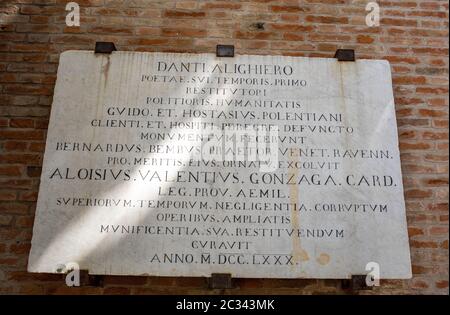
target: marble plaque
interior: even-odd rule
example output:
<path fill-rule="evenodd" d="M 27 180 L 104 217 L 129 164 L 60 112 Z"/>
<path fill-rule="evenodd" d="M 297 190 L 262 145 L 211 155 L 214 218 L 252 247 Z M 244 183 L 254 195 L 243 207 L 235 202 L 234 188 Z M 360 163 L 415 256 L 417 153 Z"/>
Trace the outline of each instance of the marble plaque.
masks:
<path fill-rule="evenodd" d="M 49 126 L 28 268 L 30 272 L 55 273 L 74 263 L 91 274 L 179 276 L 209 276 L 213 273 L 229 273 L 233 277 L 262 278 L 347 278 L 373 271 L 383 278 L 411 278 L 411 268 L 394 104 L 389 62 L 379 60 L 358 60 L 354 62 L 339 62 L 334 59 L 243 55 L 232 58 L 219 58 L 212 54 L 193 54 L 114 52 L 109 55 L 83 51 L 68 51 L 61 54 Z"/>

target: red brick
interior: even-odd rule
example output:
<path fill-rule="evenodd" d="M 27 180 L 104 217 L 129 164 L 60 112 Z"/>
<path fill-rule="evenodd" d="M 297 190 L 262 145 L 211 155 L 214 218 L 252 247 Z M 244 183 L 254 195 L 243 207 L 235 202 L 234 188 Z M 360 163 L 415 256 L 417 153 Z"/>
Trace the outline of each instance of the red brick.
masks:
<path fill-rule="evenodd" d="M 403 26 L 408 26 L 412 27 L 417 26 L 417 20 L 415 19 L 410 19 L 390 18 L 381 18 L 380 20 L 380 24 L 386 25 Z"/>
<path fill-rule="evenodd" d="M 26 119 L 12 118 L 10 121 L 10 127 L 17 128 L 33 128 L 34 126 L 34 120 L 32 119 Z"/>
<path fill-rule="evenodd" d="M 446 155 L 430 154 L 426 154 L 425 156 L 425 160 L 426 160 L 434 162 L 444 162 L 449 160 L 449 156 L 448 154 Z"/>
<path fill-rule="evenodd" d="M 131 35 L 133 32 L 133 30 L 129 28 L 119 27 L 97 26 L 99 27 L 94 27 L 91 29 L 90 30 L 91 33 L 108 34 L 116 34 L 114 35 L 120 34 L 124 34 Z"/>
<path fill-rule="evenodd" d="M 435 94 L 433 95 L 440 94 L 448 94 L 448 88 L 438 87 L 417 87 L 416 90 L 417 93 L 430 94 Z"/>
<path fill-rule="evenodd" d="M 9 248 L 9 252 L 15 254 L 24 254 L 28 253 L 31 247 L 31 244 L 27 243 L 23 244 L 12 244 Z"/>
<path fill-rule="evenodd" d="M 369 44 L 373 43 L 375 40 L 372 36 L 366 35 L 358 35 L 357 37 L 357 41 L 358 43 Z"/>
<path fill-rule="evenodd" d="M 442 186 L 448 186 L 449 181 L 448 178 L 434 178 L 430 179 L 424 180 L 424 184 L 427 186 L 431 186 L 435 187 Z"/>
<path fill-rule="evenodd" d="M 308 15 L 310 16 L 306 16 L 306 21 L 312 23 L 312 22 L 317 23 L 336 24 L 348 24 L 348 17 L 343 16 L 345 17 L 329 16 L 316 16 Z"/>
<path fill-rule="evenodd" d="M 429 288 L 429 286 L 426 281 L 420 280 L 413 280 L 411 286 L 414 289 L 425 289 Z"/>
<path fill-rule="evenodd" d="M 446 99 L 440 98 L 435 98 L 427 101 L 427 103 L 431 106 L 444 106 L 448 105 L 448 103 Z"/>
<path fill-rule="evenodd" d="M 41 157 L 39 155 L 35 154 L 0 154 L 0 163 L 15 164 L 29 164 L 27 165 L 34 164 L 39 164 L 40 162 Z"/>
<path fill-rule="evenodd" d="M 449 204 L 447 203 L 439 203 L 437 204 L 430 204 L 428 207 L 429 210 L 434 211 L 448 211 L 449 209 Z"/>
<path fill-rule="evenodd" d="M 436 283 L 436 287 L 440 289 L 444 289 L 449 287 L 449 281 L 447 280 L 440 280 L 442 281 L 437 281 Z"/>
<path fill-rule="evenodd" d="M 201 11 L 190 11 L 172 10 L 167 10 L 164 12 L 164 16 L 166 17 L 175 18 L 201 18 L 206 16 L 205 12 Z"/>
<path fill-rule="evenodd" d="M 394 56 L 387 56 L 384 58 L 388 60 L 392 63 L 403 63 L 412 64 L 416 64 L 420 63 L 420 59 L 416 57 L 395 56 Z"/>
<path fill-rule="evenodd" d="M 242 5 L 238 3 L 234 3 L 222 1 L 218 1 L 214 2 L 206 3 L 202 4 L 201 8 L 205 10 L 217 9 L 236 10 L 240 9 Z"/>
<path fill-rule="evenodd" d="M 422 142 L 400 142 L 400 148 L 403 150 L 425 150 L 430 148 L 431 147 L 430 144 Z"/>
<path fill-rule="evenodd" d="M 44 152 L 45 146 L 45 144 L 44 143 L 32 142 L 29 146 L 29 151 L 32 152 Z"/>
<path fill-rule="evenodd" d="M 447 112 L 442 110 L 425 109 L 421 109 L 420 108 L 419 113 L 422 117 L 445 117 L 449 114 Z"/>
<path fill-rule="evenodd" d="M 22 173 L 22 168 L 19 166 L 14 165 L 6 166 L 0 165 L 0 176 L 16 177 L 21 175 Z"/>
<path fill-rule="evenodd" d="M 280 24 L 278 24 L 270 24 L 270 27 L 275 30 L 278 31 L 298 32 L 309 32 L 315 29 L 313 25 L 290 24 L 278 23 Z"/>
<path fill-rule="evenodd" d="M 430 234 L 433 235 L 439 235 L 437 236 L 447 235 L 449 234 L 449 230 L 448 227 L 434 227 L 430 228 Z"/>
<path fill-rule="evenodd" d="M 405 192 L 405 196 L 408 198 L 428 198 L 432 196 L 432 192 L 433 191 L 429 190 L 412 189 Z"/>
<path fill-rule="evenodd" d="M 293 13 L 304 12 L 305 10 L 304 8 L 297 6 L 288 6 L 282 5 L 284 6 L 278 5 L 274 5 L 269 8 L 274 12 L 278 13 L 282 12 L 287 13 L 285 12 Z"/>
<path fill-rule="evenodd" d="M 166 28 L 162 29 L 162 35 L 170 37 L 174 36 L 187 37 L 205 37 L 207 33 L 207 30 L 203 29 L 193 29 L 173 28 Z"/>
<path fill-rule="evenodd" d="M 416 85 L 425 84 L 426 82 L 426 78 L 423 76 L 401 76 L 399 77 L 394 77 L 393 79 L 393 83 L 396 84 L 409 84 Z"/>
<path fill-rule="evenodd" d="M 42 130 L 0 130 L 0 138 L 5 139 L 29 140 L 43 140 L 44 138 L 44 131 Z"/>
<path fill-rule="evenodd" d="M 0 191 L 0 201 L 12 201 L 16 199 L 16 194 L 15 192 L 5 191 Z"/>
<path fill-rule="evenodd" d="M 415 241 L 411 240 L 410 243 L 411 247 L 418 248 L 438 248 L 438 243 L 434 241 Z"/>
<path fill-rule="evenodd" d="M 109 287 L 104 289 L 104 294 L 111 295 L 129 295 L 131 291 L 129 288 L 121 287 Z"/>
<path fill-rule="evenodd" d="M 417 235 L 424 235 L 424 233 L 423 229 L 419 228 L 411 227 L 408 228 L 408 233 L 409 237 L 413 237 Z"/>
<path fill-rule="evenodd" d="M 444 140 L 449 138 L 449 133 L 447 132 L 436 132 L 426 131 L 422 133 L 422 137 L 423 139 L 434 140 Z"/>

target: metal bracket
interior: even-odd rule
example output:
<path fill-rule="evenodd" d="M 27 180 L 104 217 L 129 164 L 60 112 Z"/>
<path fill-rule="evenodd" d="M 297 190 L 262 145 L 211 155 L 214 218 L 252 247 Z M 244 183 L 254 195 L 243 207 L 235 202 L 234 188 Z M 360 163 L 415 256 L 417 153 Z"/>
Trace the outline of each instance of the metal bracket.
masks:
<path fill-rule="evenodd" d="M 342 288 L 345 289 L 353 291 L 362 290 L 371 290 L 372 288 L 371 286 L 367 286 L 366 281 L 366 276 L 368 275 L 352 275 L 351 279 L 346 279 L 342 280 Z"/>
<path fill-rule="evenodd" d="M 355 51 L 352 49 L 337 49 L 335 55 L 333 56 L 339 60 L 337 61 L 355 61 Z"/>
<path fill-rule="evenodd" d="M 87 286 L 102 287 L 104 282 L 104 276 L 98 275 L 90 275 L 88 270 L 80 270 L 80 286 Z"/>
<path fill-rule="evenodd" d="M 219 57 L 234 57 L 234 45 L 217 45 L 216 48 L 216 56 Z"/>
<path fill-rule="evenodd" d="M 232 287 L 232 281 L 231 274 L 217 273 L 213 273 L 215 274 L 211 274 L 211 276 L 208 280 L 208 284 L 210 289 L 231 289 Z"/>
<path fill-rule="evenodd" d="M 98 53 L 111 54 L 112 51 L 116 51 L 117 50 L 114 43 L 112 42 L 96 42 L 95 45 L 95 53 Z"/>

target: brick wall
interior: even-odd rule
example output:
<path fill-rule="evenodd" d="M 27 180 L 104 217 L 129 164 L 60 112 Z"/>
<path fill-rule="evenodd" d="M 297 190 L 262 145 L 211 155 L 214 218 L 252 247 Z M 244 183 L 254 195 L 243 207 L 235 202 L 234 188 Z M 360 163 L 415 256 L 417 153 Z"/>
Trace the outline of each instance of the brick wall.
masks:
<path fill-rule="evenodd" d="M 113 41 L 121 51 L 214 52 L 217 43 L 235 45 L 238 54 L 263 54 L 324 57 L 333 57 L 336 48 L 354 48 L 358 58 L 388 59 L 391 63 L 395 95 L 414 279 L 382 281 L 382 286 L 367 293 L 389 293 L 418 294 L 425 293 L 448 294 L 448 1 L 428 0 L 406 0 L 378 1 L 381 8 L 380 27 L 367 27 L 365 21 L 367 1 L 361 0 L 273 0 L 234 1 L 114 0 L 78 0 L 81 10 L 81 27 L 66 27 L 65 22 L 65 0 L 1 0 L 0 5 L 0 293 L 133 293 L 211 293 L 204 278 L 105 277 L 103 285 L 67 288 L 60 275 L 30 274 L 26 272 L 45 139 L 59 55 L 63 51 L 70 49 L 92 50 L 96 41 Z M 347 293 L 339 280 L 288 280 L 236 279 L 236 288 L 225 293 Z"/>

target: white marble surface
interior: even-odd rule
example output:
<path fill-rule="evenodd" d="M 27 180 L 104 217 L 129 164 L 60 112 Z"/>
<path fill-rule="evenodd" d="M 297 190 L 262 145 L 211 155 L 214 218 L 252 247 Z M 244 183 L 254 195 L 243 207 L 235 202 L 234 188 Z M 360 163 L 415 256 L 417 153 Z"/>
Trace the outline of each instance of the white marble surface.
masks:
<path fill-rule="evenodd" d="M 359 60 L 355 62 L 338 62 L 334 59 L 269 56 L 237 56 L 233 58 L 217 58 L 211 54 L 183 54 L 116 52 L 106 55 L 84 51 L 68 51 L 61 55 L 51 114 L 28 268 L 30 272 L 57 272 L 58 266 L 74 262 L 93 274 L 181 276 L 208 276 L 212 273 L 229 273 L 234 277 L 291 278 L 347 278 L 355 274 L 365 274 L 368 262 L 378 262 L 382 278 L 410 278 L 411 269 L 390 69 L 388 62 L 376 60 Z M 278 134 L 274 133 L 277 168 L 269 171 L 247 161 L 242 165 L 199 160 L 197 152 L 202 144 L 200 135 L 213 125 L 219 127 L 224 125 L 279 126 Z"/>

